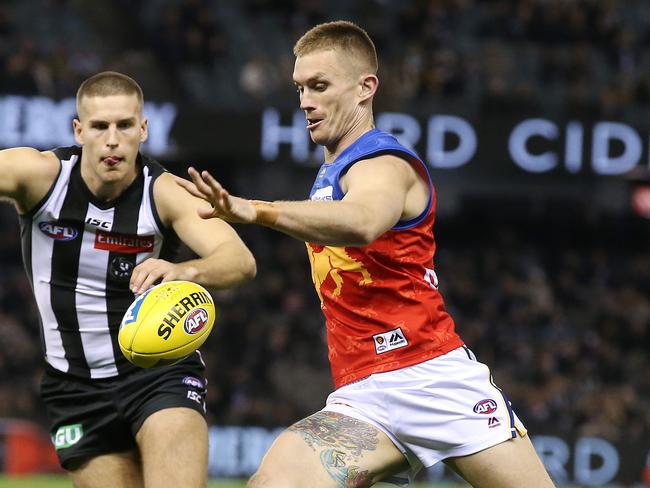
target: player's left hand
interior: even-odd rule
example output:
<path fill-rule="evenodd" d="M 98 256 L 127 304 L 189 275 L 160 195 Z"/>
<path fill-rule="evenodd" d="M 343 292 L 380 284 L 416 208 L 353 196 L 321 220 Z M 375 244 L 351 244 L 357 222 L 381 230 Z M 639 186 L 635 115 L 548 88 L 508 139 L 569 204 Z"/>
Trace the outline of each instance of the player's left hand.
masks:
<path fill-rule="evenodd" d="M 183 279 L 181 275 L 182 268 L 177 264 L 172 263 L 162 259 L 150 258 L 136 266 L 133 270 L 130 281 L 130 289 L 135 295 L 139 295 L 143 293 L 152 286 L 161 282 Z"/>

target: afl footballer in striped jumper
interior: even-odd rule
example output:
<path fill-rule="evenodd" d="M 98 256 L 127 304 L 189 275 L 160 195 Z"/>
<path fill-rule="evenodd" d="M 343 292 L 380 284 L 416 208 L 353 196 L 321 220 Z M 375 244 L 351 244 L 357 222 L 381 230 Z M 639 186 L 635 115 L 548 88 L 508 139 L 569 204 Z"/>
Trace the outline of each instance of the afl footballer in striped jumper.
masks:
<path fill-rule="evenodd" d="M 96 488 L 160 486 L 202 487 L 206 485 L 208 445 L 205 412 L 206 383 L 203 363 L 198 351 L 177 364 L 148 370 L 135 367 L 122 356 L 117 341 L 120 320 L 134 297 L 160 281 L 188 280 L 219 288 L 232 287 L 255 276 L 255 259 L 230 225 L 220 219 L 204 220 L 197 215 L 197 208 L 207 204 L 183 191 L 162 165 L 138 152 L 147 135 L 148 120 L 143 116 L 143 95 L 139 86 L 132 78 L 116 72 L 101 72 L 82 82 L 77 94 L 77 117 L 72 124 L 77 146 L 41 152 L 31 148 L 17 148 L 0 151 L 0 197 L 13 203 L 20 217 L 24 265 L 34 293 L 41 324 L 41 337 L 46 367 L 41 392 L 51 423 L 51 434 L 61 464 L 70 473 L 74 486 Z M 172 261 L 180 242 L 187 244 L 199 257 L 180 263 Z"/>

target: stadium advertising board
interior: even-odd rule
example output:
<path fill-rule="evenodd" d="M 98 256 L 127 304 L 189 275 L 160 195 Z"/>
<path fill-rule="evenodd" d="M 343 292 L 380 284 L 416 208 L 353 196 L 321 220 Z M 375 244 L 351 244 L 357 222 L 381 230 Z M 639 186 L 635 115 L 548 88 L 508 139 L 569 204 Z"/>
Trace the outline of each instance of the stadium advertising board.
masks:
<path fill-rule="evenodd" d="M 614 485 L 635 486 L 650 485 L 650 440 L 634 443 L 613 442 L 599 437 L 584 437 L 569 439 L 556 435 L 537 434 L 531 437 L 536 449 L 547 469 L 558 485 L 576 484 L 582 486 L 609 486 Z M 209 476 L 217 478 L 246 478 L 256 471 L 264 454 L 283 428 L 268 429 L 255 426 L 210 426 L 209 431 Z M 0 419 L 0 449 L 3 453 L 0 471 L 9 474 L 22 474 L 60 471 L 52 443 L 43 429 L 35 423 L 16 420 Z M 441 463 L 421 473 L 419 477 L 422 481 L 437 482 L 443 480 L 453 480 L 455 476 Z"/>
<path fill-rule="evenodd" d="M 495 115 L 474 120 L 455 114 L 432 113 L 423 117 L 401 112 L 384 112 L 376 114 L 376 124 L 378 128 L 394 134 L 405 145 L 416 150 L 433 170 L 505 177 L 514 175 L 538 178 L 544 175 L 613 176 L 624 174 L 637 165 L 649 165 L 649 130 L 623 121 L 605 120 L 553 120 L 543 117 L 508 118 Z M 272 107 L 250 113 L 226 113 L 179 105 L 169 102 L 146 102 L 145 114 L 149 119 L 149 138 L 143 147 L 146 153 L 162 159 L 204 158 L 209 161 L 237 157 L 238 161 L 252 163 L 260 162 L 285 163 L 314 167 L 321 163 L 321 150 L 310 141 L 302 111 L 283 113 Z M 0 96 L 0 147 L 31 146 L 43 149 L 74 144 L 71 121 L 75 114 L 75 102 L 72 97 L 58 101 L 43 97 L 8 96 Z"/>
<path fill-rule="evenodd" d="M 640 445 L 616 443 L 597 437 L 585 437 L 570 439 L 552 435 L 535 435 L 532 439 L 536 449 L 550 474 L 559 485 L 576 484 L 583 486 L 606 486 L 616 483 L 628 485 L 650 482 L 650 442 Z M 261 427 L 213 426 L 210 430 L 209 474 L 213 477 L 248 477 L 255 471 L 267 449 L 283 429 L 269 430 Z M 455 478 L 452 473 L 440 463 L 421 474 L 421 479 L 433 482 Z"/>
<path fill-rule="evenodd" d="M 554 172 L 570 174 L 579 173 L 606 176 L 624 174 L 647 159 L 648 140 L 644 140 L 639 130 L 623 122 L 602 120 L 586 122 L 575 120 L 561 122 L 539 117 L 510 120 L 503 118 L 487 121 L 471 121 L 454 114 L 432 114 L 425 121 L 407 113 L 385 112 L 376 115 L 376 127 L 393 134 L 406 146 L 417 151 L 432 169 L 477 171 L 488 169 L 504 174 L 515 172 L 536 175 Z M 275 161 L 288 155 L 297 164 L 320 163 L 320 151 L 311 144 L 305 126 L 304 114 L 297 110 L 289 117 L 282 117 L 279 111 L 268 107 L 262 115 L 260 154 L 265 161 Z"/>
<path fill-rule="evenodd" d="M 75 144 L 72 128 L 72 120 L 76 115 L 76 104 L 74 98 L 68 98 L 58 101 L 45 97 L 36 97 L 14 96 L 0 96 L 0 147 L 6 148 L 11 147 L 26 146 L 47 149 L 62 146 L 69 146 Z M 146 102 L 144 108 L 145 116 L 156 122 L 149 125 L 149 136 L 147 141 L 144 145 L 144 150 L 153 155 L 164 155 L 172 150 L 172 144 L 170 132 L 177 118 L 177 109 L 175 105 L 168 102 L 162 103 Z"/>

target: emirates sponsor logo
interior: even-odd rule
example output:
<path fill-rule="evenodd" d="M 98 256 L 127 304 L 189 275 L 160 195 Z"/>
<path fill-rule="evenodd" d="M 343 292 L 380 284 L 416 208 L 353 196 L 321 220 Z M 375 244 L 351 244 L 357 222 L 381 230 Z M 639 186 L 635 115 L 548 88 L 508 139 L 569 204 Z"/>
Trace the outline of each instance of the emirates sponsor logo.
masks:
<path fill-rule="evenodd" d="M 123 234 L 98 230 L 95 237 L 95 243 L 94 248 L 102 250 L 130 254 L 148 252 L 152 252 L 154 248 L 154 236 L 144 236 Z"/>

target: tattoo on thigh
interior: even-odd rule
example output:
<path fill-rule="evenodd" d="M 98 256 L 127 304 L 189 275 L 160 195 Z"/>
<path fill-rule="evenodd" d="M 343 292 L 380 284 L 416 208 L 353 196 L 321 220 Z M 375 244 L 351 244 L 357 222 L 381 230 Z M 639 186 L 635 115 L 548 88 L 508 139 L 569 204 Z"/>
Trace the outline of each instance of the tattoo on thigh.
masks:
<path fill-rule="evenodd" d="M 350 488 L 364 486 L 368 486 L 372 479 L 371 473 L 367 470 L 361 471 L 359 467 L 354 465 L 346 466 L 346 453 L 333 449 L 326 449 L 321 452 L 320 458 L 323 466 L 332 479 L 336 481 L 341 488 Z"/>
<path fill-rule="evenodd" d="M 364 451 L 375 451 L 379 445 L 378 430 L 369 424 L 347 416 L 332 412 L 320 412 L 294 424 L 288 430 L 300 435 L 309 446 L 316 452 L 320 451 L 320 461 L 327 473 L 343 487 L 365 486 L 373 477 L 368 470 L 362 470 L 357 464 Z"/>

